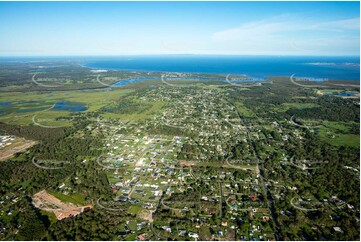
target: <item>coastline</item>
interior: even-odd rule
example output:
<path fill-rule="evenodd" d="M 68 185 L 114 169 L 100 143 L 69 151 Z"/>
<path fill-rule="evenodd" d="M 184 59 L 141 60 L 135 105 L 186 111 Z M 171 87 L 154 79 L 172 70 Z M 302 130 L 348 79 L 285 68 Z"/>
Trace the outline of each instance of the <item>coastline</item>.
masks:
<path fill-rule="evenodd" d="M 139 57 L 131 60 L 115 59 L 83 60 L 79 65 L 86 68 L 97 70 L 117 71 L 158 74 L 161 73 L 183 73 L 197 75 L 203 75 L 222 76 L 230 74 L 239 77 L 246 76 L 252 79 L 261 79 L 266 80 L 273 76 L 282 76 L 289 77 L 294 74 L 299 78 L 314 80 L 318 82 L 327 81 L 341 81 L 345 80 L 354 81 L 360 81 L 360 65 L 358 60 L 350 57 L 341 59 L 337 57 L 331 57 L 316 59 L 313 57 L 303 57 L 267 58 L 261 57 L 248 59 L 244 57 L 222 57 L 219 59 L 215 57 L 202 57 L 192 58 L 182 57 L 178 58 L 174 57 Z"/>

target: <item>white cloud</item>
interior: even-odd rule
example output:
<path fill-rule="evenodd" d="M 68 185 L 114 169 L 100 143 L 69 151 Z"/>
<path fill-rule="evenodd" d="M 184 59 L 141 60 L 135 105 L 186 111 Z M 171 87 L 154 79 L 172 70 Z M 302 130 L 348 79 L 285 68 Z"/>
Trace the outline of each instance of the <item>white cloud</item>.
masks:
<path fill-rule="evenodd" d="M 248 23 L 244 24 L 239 27 L 217 32 L 212 35 L 213 39 L 218 40 L 227 40 L 240 39 L 245 37 L 256 36 L 268 36 L 279 33 L 284 33 L 294 31 L 303 31 L 307 30 L 322 31 L 335 31 L 360 30 L 360 18 L 356 18 L 340 20 L 336 21 L 320 22 L 308 19 L 295 19 L 292 17 L 288 17 L 284 15 L 278 17 L 265 20 Z"/>
<path fill-rule="evenodd" d="M 318 30 L 336 30 L 340 31 L 351 30 L 360 30 L 360 18 L 352 18 L 350 19 L 339 20 L 337 21 L 324 22 L 317 24 L 315 24 L 315 29 Z"/>
<path fill-rule="evenodd" d="M 332 52 L 335 54 L 343 52 L 346 54 L 357 54 L 360 48 L 359 43 L 360 18 L 355 18 L 332 21 L 319 21 L 312 19 L 302 19 L 291 16 L 284 15 L 264 20 L 246 23 L 236 28 L 228 29 L 222 31 L 216 32 L 212 35 L 212 39 L 216 45 L 222 45 L 226 49 L 233 50 L 243 53 L 250 53 L 254 52 L 265 53 L 271 53 L 296 54 L 300 52 L 304 54 L 311 54 L 316 52 L 323 53 L 328 53 Z"/>

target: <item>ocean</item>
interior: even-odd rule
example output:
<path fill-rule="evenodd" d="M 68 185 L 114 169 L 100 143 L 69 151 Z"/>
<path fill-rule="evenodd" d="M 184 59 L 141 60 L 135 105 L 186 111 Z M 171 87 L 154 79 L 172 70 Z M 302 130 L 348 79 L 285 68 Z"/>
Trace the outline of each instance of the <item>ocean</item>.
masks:
<path fill-rule="evenodd" d="M 360 80 L 360 61 L 359 57 L 318 57 L 314 56 L 310 57 L 282 56 L 210 56 L 188 55 L 171 55 L 167 56 L 134 56 L 112 57 L 95 57 L 85 61 L 82 65 L 91 68 L 99 69 L 116 70 L 147 71 L 152 72 L 178 72 L 195 73 L 244 75 L 254 78 L 265 79 L 270 76 L 290 76 L 295 73 L 295 77 L 303 77 L 315 80 Z"/>

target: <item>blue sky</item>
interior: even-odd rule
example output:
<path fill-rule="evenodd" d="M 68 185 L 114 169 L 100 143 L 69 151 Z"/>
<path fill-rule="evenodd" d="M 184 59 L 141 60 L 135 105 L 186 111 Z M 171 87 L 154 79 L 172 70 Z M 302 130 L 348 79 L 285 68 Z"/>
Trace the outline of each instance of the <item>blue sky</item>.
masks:
<path fill-rule="evenodd" d="M 243 55 L 359 55 L 360 47 L 360 2 L 0 2 L 0 56 L 19 55 L 125 55 L 134 54 L 220 54 Z"/>

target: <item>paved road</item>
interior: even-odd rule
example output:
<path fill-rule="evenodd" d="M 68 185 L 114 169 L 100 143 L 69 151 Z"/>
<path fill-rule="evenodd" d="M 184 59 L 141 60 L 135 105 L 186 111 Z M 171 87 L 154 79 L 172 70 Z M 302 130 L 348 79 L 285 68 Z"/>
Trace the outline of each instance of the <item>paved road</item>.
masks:
<path fill-rule="evenodd" d="M 308 212 L 309 211 L 313 211 L 322 210 L 320 209 L 309 209 L 305 208 L 295 205 L 293 201 L 295 198 L 295 197 L 291 199 L 290 202 L 293 207 L 300 210 Z"/>
<path fill-rule="evenodd" d="M 166 240 L 168 239 L 161 236 L 155 231 L 153 226 L 153 222 L 151 222 L 150 222 L 149 226 L 152 232 L 158 239 Z M 158 204 L 155 209 L 153 213 L 152 212 L 152 217 L 154 213 L 155 214 L 159 207 L 163 204 L 163 200 L 165 195 L 165 193 L 163 193 L 161 198 L 159 199 Z M 153 221 L 153 217 L 152 220 Z"/>
<path fill-rule="evenodd" d="M 220 198 L 221 196 L 220 203 L 220 217 L 222 221 L 223 215 L 223 192 L 222 187 L 222 183 L 220 180 Z"/>
<path fill-rule="evenodd" d="M 253 166 L 253 165 L 249 167 L 242 167 L 230 164 L 227 158 L 226 163 L 229 167 L 230 167 L 234 169 L 247 170 L 256 170 L 256 173 L 258 176 L 259 172 L 258 166 Z"/>
<path fill-rule="evenodd" d="M 264 193 L 265 194 L 268 207 L 271 213 L 272 218 L 275 224 L 276 229 L 275 234 L 277 238 L 275 239 L 280 240 L 284 240 L 283 237 L 279 231 L 280 231 L 280 226 L 278 222 L 275 218 L 273 203 L 269 197 L 267 187 L 264 181 L 264 179 L 262 175 L 263 173 L 263 163 L 260 162 L 258 154 L 257 154 L 255 145 L 248 127 L 245 125 L 239 112 L 237 108 L 237 114 L 239 118 L 241 123 L 246 127 L 245 131 L 246 130 L 249 142 L 252 144 L 254 156 L 258 164 L 259 173 L 261 173 L 259 175 Z M 224 99 L 227 101 L 233 106 L 236 108 L 234 104 L 227 99 Z"/>
<path fill-rule="evenodd" d="M 161 236 L 154 230 L 153 223 L 151 222 L 149 226 L 153 234 L 159 239 L 161 239 L 165 240 L 167 239 Z"/>

